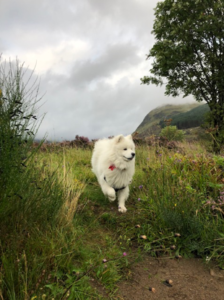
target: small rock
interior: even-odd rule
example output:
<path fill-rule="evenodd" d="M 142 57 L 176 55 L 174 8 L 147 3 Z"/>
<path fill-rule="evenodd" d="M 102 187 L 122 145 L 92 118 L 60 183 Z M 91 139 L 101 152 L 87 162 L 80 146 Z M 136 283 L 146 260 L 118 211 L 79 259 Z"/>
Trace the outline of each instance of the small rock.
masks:
<path fill-rule="evenodd" d="M 172 287 L 173 281 L 169 279 L 168 279 L 163 282 L 166 286 L 171 287 Z"/>
<path fill-rule="evenodd" d="M 140 238 L 146 240 L 147 238 L 147 236 L 145 235 L 141 235 Z"/>
<path fill-rule="evenodd" d="M 167 283 L 171 285 L 173 284 L 173 281 L 171 279 L 167 279 L 166 282 Z"/>
<path fill-rule="evenodd" d="M 154 287 L 150 287 L 149 290 L 150 291 L 154 293 L 156 292 L 156 289 Z"/>

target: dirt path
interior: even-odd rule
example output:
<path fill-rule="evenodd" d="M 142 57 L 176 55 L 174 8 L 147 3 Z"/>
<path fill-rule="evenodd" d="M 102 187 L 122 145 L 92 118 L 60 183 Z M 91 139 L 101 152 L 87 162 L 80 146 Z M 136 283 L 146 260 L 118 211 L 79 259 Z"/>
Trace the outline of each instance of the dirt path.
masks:
<path fill-rule="evenodd" d="M 180 260 L 163 258 L 157 259 L 146 257 L 143 261 L 134 265 L 131 271 L 132 272 L 131 279 L 121 282 L 118 287 L 117 299 L 132 300 L 148 300 L 152 299 L 163 300 L 181 300 L 185 299 L 190 300 L 224 300 L 224 272 L 216 268 L 212 269 L 207 266 L 199 259 L 178 259 Z M 164 284 L 165 280 L 172 280 L 172 285 Z M 149 290 L 150 287 L 155 289 L 155 292 Z"/>
<path fill-rule="evenodd" d="M 128 280 L 123 280 L 117 285 L 118 289 L 115 296 L 110 297 L 105 288 L 99 282 L 95 281 L 92 284 L 105 299 L 118 300 L 182 300 L 224 300 L 224 271 L 204 263 L 202 259 L 194 258 L 187 259 L 183 258 L 178 259 L 165 257 L 153 258 L 146 254 L 143 254 L 144 259 L 140 262 L 133 264 L 130 270 L 130 275 Z M 106 202 L 104 207 L 96 202 L 93 203 L 91 209 L 99 216 L 103 211 L 119 217 L 118 219 L 127 223 L 133 222 L 126 219 L 129 215 L 120 215 L 117 211 L 115 202 L 108 207 Z M 164 283 L 168 279 L 172 280 L 172 285 L 170 286 Z M 136 249 L 133 245 L 133 253 L 137 249 L 138 245 L 136 245 Z M 155 292 L 149 290 L 150 287 L 155 289 Z M 129 211 L 132 205 L 129 201 Z M 96 197 L 98 201 L 98 195 Z M 119 221 L 117 225 L 119 227 Z"/>

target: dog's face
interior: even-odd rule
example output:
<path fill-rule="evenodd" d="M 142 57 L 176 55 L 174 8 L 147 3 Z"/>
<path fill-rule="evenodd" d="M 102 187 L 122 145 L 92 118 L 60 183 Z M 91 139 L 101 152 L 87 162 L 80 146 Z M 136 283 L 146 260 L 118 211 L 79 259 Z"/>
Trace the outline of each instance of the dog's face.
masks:
<path fill-rule="evenodd" d="M 131 135 L 129 135 L 125 137 L 122 135 L 115 137 L 115 141 L 116 145 L 117 154 L 125 160 L 126 162 L 131 161 L 135 158 L 135 145 L 134 143 Z"/>

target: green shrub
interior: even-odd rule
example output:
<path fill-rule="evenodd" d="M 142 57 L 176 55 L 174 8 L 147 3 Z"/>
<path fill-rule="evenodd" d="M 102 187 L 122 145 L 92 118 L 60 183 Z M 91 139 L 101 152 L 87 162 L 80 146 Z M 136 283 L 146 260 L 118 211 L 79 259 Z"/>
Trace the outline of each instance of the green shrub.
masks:
<path fill-rule="evenodd" d="M 198 255 L 209 260 L 216 258 L 220 267 L 224 267 L 223 249 L 224 249 L 223 235 L 224 221 L 223 217 L 224 213 L 224 200 L 223 169 L 223 157 L 204 153 L 201 148 L 195 149 L 193 153 L 188 145 L 185 154 L 178 152 L 169 151 L 164 148 L 159 148 L 156 152 L 153 146 L 150 152 L 139 148 L 136 157 L 136 163 L 137 167 L 134 179 L 134 186 L 130 193 L 135 196 L 135 199 L 139 199 L 137 206 L 142 212 L 141 235 L 147 235 L 147 240 L 140 240 L 144 246 L 144 249 L 148 251 L 152 254 L 164 252 L 171 252 L 174 256 L 179 254 L 189 256 Z M 180 237 L 175 237 L 175 233 L 179 233 Z M 169 247 L 175 245 L 174 251 Z"/>
<path fill-rule="evenodd" d="M 161 131 L 160 136 L 164 137 L 168 139 L 168 141 L 183 141 L 184 137 L 184 132 L 182 130 L 178 130 L 176 126 L 168 126 L 164 128 Z"/>
<path fill-rule="evenodd" d="M 0 225 L 4 228 L 3 232 L 10 231 L 13 227 L 22 230 L 32 228 L 34 224 L 39 228 L 46 229 L 48 225 L 54 224 L 65 217 L 58 216 L 63 213 L 62 207 L 68 212 L 68 204 L 71 209 L 68 213 L 73 212 L 77 201 L 76 197 L 70 187 L 67 190 L 67 181 L 63 178 L 59 178 L 56 171 L 50 170 L 46 164 L 42 165 L 35 158 L 39 148 L 32 147 L 36 133 L 41 121 L 37 121 L 36 110 L 36 106 L 39 100 L 38 95 L 39 86 L 36 79 L 32 79 L 33 72 L 24 69 L 23 65 L 17 61 L 15 64 L 10 63 L 0 64 L 0 120 L 1 124 L 0 139 Z"/>

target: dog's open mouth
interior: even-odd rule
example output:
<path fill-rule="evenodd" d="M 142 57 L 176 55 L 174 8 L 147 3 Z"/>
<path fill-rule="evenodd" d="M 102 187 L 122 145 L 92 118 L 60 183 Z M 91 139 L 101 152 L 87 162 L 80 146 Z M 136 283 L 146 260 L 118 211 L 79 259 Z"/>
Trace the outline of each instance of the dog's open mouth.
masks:
<path fill-rule="evenodd" d="M 124 156 L 124 157 L 127 161 L 131 161 L 134 157 L 135 156 L 131 157 L 127 158 L 127 157 Z"/>

